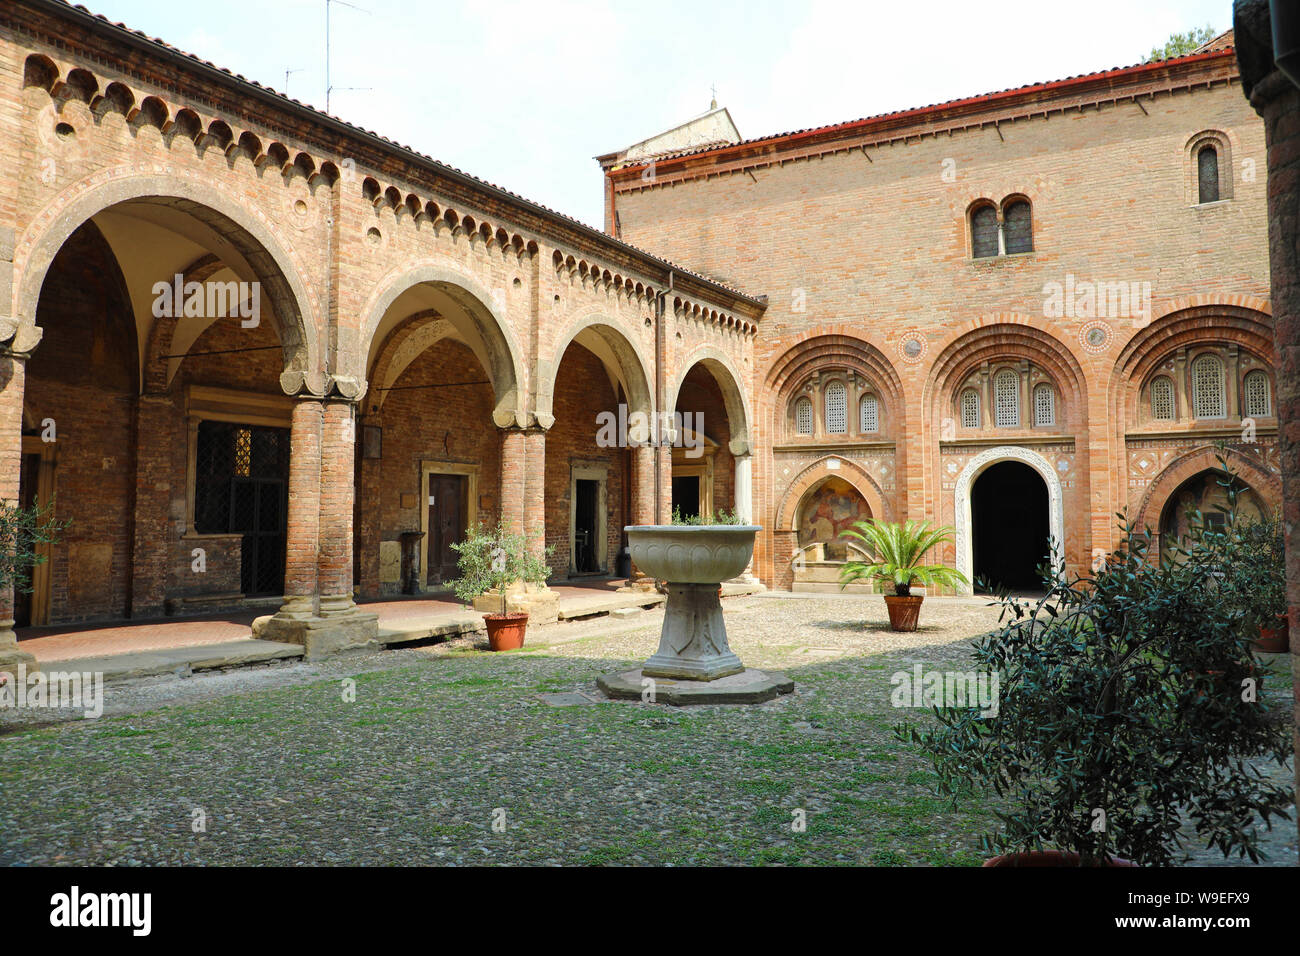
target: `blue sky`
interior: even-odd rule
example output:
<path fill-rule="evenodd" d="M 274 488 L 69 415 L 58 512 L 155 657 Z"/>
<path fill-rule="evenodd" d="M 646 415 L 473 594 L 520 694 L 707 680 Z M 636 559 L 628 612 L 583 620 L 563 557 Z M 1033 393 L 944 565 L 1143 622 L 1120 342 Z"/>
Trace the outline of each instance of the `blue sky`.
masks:
<path fill-rule="evenodd" d="M 1090 0 L 1086 5 L 1044 0 L 940 0 L 929 2 L 730 0 L 478 0 L 474 2 L 354 0 L 364 11 L 332 5 L 332 113 L 598 227 L 602 224 L 601 181 L 593 156 L 628 145 L 706 110 L 714 84 L 745 138 L 809 127 L 1138 62 L 1169 34 L 1208 24 L 1221 31 L 1231 25 L 1231 0 Z M 143 0 L 82 0 L 88 9 L 282 91 L 288 69 L 288 94 L 317 107 L 324 107 L 325 0 L 225 0 L 218 6 Z"/>

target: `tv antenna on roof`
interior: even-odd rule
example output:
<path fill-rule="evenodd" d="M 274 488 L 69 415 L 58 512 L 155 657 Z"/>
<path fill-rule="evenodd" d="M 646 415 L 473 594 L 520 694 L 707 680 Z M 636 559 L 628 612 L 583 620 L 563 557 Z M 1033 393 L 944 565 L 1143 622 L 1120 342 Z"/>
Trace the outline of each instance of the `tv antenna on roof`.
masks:
<path fill-rule="evenodd" d="M 301 72 L 302 68 L 297 68 L 295 69 L 286 69 L 284 72 L 285 79 L 283 88 L 281 92 L 284 96 L 288 97 L 288 88 L 290 75 L 295 72 Z"/>
<path fill-rule="evenodd" d="M 335 89 L 330 82 L 330 4 L 335 3 L 368 14 L 368 11 L 345 0 L 325 0 L 326 23 L 325 50 L 325 70 L 326 94 L 325 111 L 329 114 L 331 92 Z M 341 90 L 371 89 L 365 88 L 340 87 Z"/>

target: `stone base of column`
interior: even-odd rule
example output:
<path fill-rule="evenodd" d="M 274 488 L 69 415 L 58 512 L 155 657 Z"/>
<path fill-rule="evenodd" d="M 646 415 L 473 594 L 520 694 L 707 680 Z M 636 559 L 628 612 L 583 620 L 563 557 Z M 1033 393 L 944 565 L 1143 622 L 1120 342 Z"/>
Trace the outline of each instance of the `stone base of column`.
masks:
<path fill-rule="evenodd" d="M 290 602 L 277 614 L 254 622 L 254 637 L 263 640 L 297 644 L 304 647 L 306 660 L 315 660 L 340 654 L 372 651 L 378 648 L 378 614 L 362 611 L 352 602 L 351 595 L 321 597 L 319 614 L 303 613 L 301 601 Z"/>
<path fill-rule="evenodd" d="M 506 589 L 506 613 L 528 613 L 530 626 L 554 623 L 558 620 L 558 609 L 559 595 L 544 585 L 516 583 Z M 495 590 L 479 596 L 473 603 L 474 610 L 486 614 L 500 614 L 502 607 L 500 590 Z"/>
<path fill-rule="evenodd" d="M 0 619 L 0 671 L 5 671 L 12 674 L 20 664 L 26 666 L 28 673 L 37 670 L 36 659 L 31 653 L 20 649 L 14 630 L 15 621 L 11 619 L 6 620 Z"/>

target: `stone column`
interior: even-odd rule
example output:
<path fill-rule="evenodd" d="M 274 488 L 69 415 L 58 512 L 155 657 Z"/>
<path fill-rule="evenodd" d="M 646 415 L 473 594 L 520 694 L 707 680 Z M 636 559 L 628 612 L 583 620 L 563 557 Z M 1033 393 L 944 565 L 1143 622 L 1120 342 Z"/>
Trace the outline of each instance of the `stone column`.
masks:
<path fill-rule="evenodd" d="M 20 500 L 19 496 L 22 456 L 22 420 L 24 396 L 25 364 L 30 352 L 16 350 L 11 347 L 20 343 L 12 341 L 0 347 L 0 501 L 16 506 Z M 14 629 L 14 588 L 11 584 L 0 589 L 0 670 L 12 673 L 21 665 L 32 671 L 37 666 L 32 653 L 20 650 Z M 9 335 L 15 340 L 22 335 L 20 331 Z"/>
<path fill-rule="evenodd" d="M 1274 66 L 1269 8 L 1267 0 L 1237 0 L 1234 7 L 1234 35 L 1243 91 L 1265 122 L 1268 174 L 1267 183 L 1271 288 L 1277 360 L 1277 391 L 1283 485 L 1283 513 L 1286 543 L 1290 639 L 1293 672 L 1300 670 L 1300 89 Z M 1294 684 L 1295 705 L 1295 747 L 1300 751 L 1300 681 Z M 1296 762 L 1297 780 L 1300 784 L 1300 762 Z"/>
<path fill-rule="evenodd" d="M 172 490 L 171 475 L 173 400 L 164 394 L 144 394 L 139 399 L 136 428 L 136 474 L 131 618 L 157 617 L 164 614 L 168 565 L 177 543 L 170 520 Z"/>
<path fill-rule="evenodd" d="M 752 457 L 751 450 L 747 448 L 741 451 L 733 451 L 734 457 L 735 489 L 734 496 L 735 512 L 743 524 L 754 524 L 752 484 Z M 754 572 L 754 559 L 752 555 L 745 570 L 735 581 L 750 588 L 765 589 Z"/>

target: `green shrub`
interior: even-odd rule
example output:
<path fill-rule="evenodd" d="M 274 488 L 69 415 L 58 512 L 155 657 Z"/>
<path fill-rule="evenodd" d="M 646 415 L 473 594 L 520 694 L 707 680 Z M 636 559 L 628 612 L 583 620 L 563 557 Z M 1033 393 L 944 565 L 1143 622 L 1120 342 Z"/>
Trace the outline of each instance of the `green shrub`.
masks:
<path fill-rule="evenodd" d="M 1232 496 L 1224 531 L 1199 526 L 1180 551 L 1180 560 L 1155 563 L 1147 558 L 1147 536 L 1122 518 L 1122 543 L 1092 577 L 1057 583 L 1036 603 L 1001 597 L 1000 628 L 976 642 L 974 655 L 980 666 L 1001 677 L 997 715 L 982 718 L 975 709 L 935 708 L 938 726 L 923 730 L 903 723 L 895 731 L 927 752 L 939 773 L 941 790 L 955 797 L 981 784 L 1006 802 L 996 813 L 1002 829 L 983 838 L 986 851 L 1001 853 L 1056 848 L 1077 851 L 1086 862 L 1097 863 L 1113 855 L 1150 865 L 1169 865 L 1181 847 L 1184 814 L 1208 847 L 1259 860 L 1255 818 L 1285 817 L 1294 797 L 1289 789 L 1266 783 L 1251 762 L 1262 757 L 1285 763 L 1292 747 L 1282 719 L 1258 694 L 1259 673 L 1251 654 L 1240 603 L 1225 598 L 1225 583 L 1234 580 L 1230 562 L 1241 554 Z"/>

